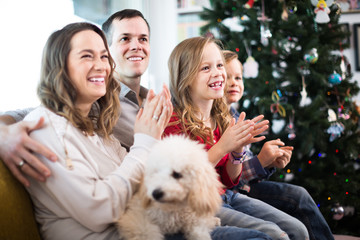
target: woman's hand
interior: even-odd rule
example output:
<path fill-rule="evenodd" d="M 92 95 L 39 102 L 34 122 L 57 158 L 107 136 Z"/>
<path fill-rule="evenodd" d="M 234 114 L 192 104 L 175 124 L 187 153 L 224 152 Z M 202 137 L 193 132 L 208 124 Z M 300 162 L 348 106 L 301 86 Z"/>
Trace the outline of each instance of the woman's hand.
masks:
<path fill-rule="evenodd" d="M 144 107 L 145 108 L 141 108 L 137 116 L 134 128 L 134 133 L 143 133 L 151 136 L 157 139 L 160 139 L 162 134 L 170 119 L 173 109 L 170 98 L 170 94 L 169 90 L 165 84 L 161 93 L 156 96 L 153 90 L 149 90 Z"/>

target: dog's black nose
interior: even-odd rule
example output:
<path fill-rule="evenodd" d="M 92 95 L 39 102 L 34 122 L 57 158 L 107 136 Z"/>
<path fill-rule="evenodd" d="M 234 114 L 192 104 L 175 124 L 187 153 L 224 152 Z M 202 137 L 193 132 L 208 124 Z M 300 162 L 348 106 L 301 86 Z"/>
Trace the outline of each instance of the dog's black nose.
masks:
<path fill-rule="evenodd" d="M 153 196 L 155 200 L 158 200 L 162 198 L 164 194 L 164 193 L 163 191 L 159 189 L 155 189 L 152 193 L 152 197 Z"/>

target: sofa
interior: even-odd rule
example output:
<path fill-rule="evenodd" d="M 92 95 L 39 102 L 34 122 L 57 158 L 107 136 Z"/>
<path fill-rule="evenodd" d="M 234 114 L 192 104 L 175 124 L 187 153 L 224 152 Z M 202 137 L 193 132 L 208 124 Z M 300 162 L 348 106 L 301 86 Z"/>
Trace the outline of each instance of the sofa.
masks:
<path fill-rule="evenodd" d="M 24 186 L 16 179 L 12 175 L 1 159 L 0 160 L 0 239 L 3 240 L 42 240 L 41 239 L 37 224 L 35 220 L 34 213 L 31 200 Z M 335 240 L 360 240 L 360 238 L 356 237 L 339 235 L 334 235 Z"/>
<path fill-rule="evenodd" d="M 31 199 L 24 186 L 18 181 L 13 176 L 0 158 L 0 231 L 0 240 L 41 240 L 37 224 L 35 220 Z"/>

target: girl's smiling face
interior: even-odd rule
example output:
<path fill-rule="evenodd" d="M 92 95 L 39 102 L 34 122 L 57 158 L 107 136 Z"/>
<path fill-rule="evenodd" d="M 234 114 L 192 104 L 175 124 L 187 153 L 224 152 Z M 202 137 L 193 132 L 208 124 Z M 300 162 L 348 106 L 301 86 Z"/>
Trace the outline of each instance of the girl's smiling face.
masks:
<path fill-rule="evenodd" d="M 191 85 L 190 90 L 191 97 L 194 102 L 205 101 L 217 99 L 223 97 L 226 78 L 226 74 L 223 57 L 220 48 L 214 43 L 212 42 L 205 45 L 199 69 L 195 79 Z"/>

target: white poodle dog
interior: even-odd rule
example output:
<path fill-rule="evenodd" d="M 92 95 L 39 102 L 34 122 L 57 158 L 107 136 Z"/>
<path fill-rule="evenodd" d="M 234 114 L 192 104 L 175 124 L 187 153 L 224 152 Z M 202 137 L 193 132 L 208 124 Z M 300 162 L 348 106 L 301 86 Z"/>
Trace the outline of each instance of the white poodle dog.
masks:
<path fill-rule="evenodd" d="M 221 206 L 220 188 L 222 187 L 215 169 L 208 160 L 207 152 L 202 145 L 183 136 L 170 136 L 160 141 L 153 148 L 145 165 L 144 177 L 139 190 L 130 201 L 124 214 L 118 222 L 118 229 L 121 237 L 127 240 L 157 240 L 164 239 L 164 234 L 172 234 L 180 232 L 189 240 L 211 240 L 210 233 L 215 226 L 220 225 L 220 220 L 214 216 Z"/>

